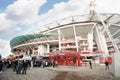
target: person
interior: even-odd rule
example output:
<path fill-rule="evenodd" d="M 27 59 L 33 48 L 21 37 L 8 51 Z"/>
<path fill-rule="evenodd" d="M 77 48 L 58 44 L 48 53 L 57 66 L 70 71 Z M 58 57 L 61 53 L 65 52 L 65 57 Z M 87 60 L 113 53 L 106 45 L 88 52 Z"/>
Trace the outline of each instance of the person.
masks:
<path fill-rule="evenodd" d="M 8 68 L 11 68 L 12 64 L 12 61 L 9 60 L 8 63 L 8 65 L 9 63 Z"/>
<path fill-rule="evenodd" d="M 55 62 L 54 60 L 52 64 L 53 66 L 54 68 L 55 66 Z"/>
<path fill-rule="evenodd" d="M 30 69 L 34 68 L 33 67 L 33 60 L 31 60 L 31 65 Z"/>
<path fill-rule="evenodd" d="M 26 60 L 23 60 L 23 65 L 22 74 L 27 74 L 27 70 L 28 64 Z"/>
<path fill-rule="evenodd" d="M 43 69 L 45 66 L 45 60 L 43 60 L 42 63 Z"/>
<path fill-rule="evenodd" d="M 38 60 L 40 61 L 37 63 L 39 63 L 38 67 L 41 67 L 42 63 L 42 60 Z"/>
<path fill-rule="evenodd" d="M 55 66 L 58 67 L 58 61 L 55 61 Z"/>
<path fill-rule="evenodd" d="M 48 67 L 48 61 L 45 61 L 45 67 Z"/>
<path fill-rule="evenodd" d="M 0 73 L 2 73 L 3 68 L 3 64 L 1 59 L 0 61 Z"/>
<path fill-rule="evenodd" d="M 93 62 L 89 61 L 90 68 L 92 69 L 92 63 Z"/>
<path fill-rule="evenodd" d="M 13 62 L 13 71 L 16 71 L 17 70 L 17 66 L 18 62 L 19 61 L 15 60 Z"/>
<path fill-rule="evenodd" d="M 105 62 L 105 70 L 109 69 L 109 64 L 107 60 Z"/>
<path fill-rule="evenodd" d="M 22 67 L 22 63 L 19 59 L 18 62 L 17 67 L 16 74 L 21 74 Z"/>

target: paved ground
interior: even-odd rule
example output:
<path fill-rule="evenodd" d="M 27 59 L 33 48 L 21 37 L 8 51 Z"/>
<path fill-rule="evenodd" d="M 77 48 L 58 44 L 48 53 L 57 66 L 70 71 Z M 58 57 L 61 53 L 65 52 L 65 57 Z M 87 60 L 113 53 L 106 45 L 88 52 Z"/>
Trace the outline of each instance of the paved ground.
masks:
<path fill-rule="evenodd" d="M 120 80 L 120 78 L 116 77 L 113 76 L 109 70 L 105 70 L 104 67 L 105 66 L 102 66 L 94 65 L 92 70 L 91 68 L 90 70 L 89 66 L 75 67 L 71 66 L 67 67 L 69 66 L 60 66 L 57 68 L 50 67 L 44 68 L 33 68 L 32 70 L 28 70 L 27 74 L 25 75 L 17 74 L 10 69 L 7 70 L 1 74 L 0 75 L 0 80 Z"/>

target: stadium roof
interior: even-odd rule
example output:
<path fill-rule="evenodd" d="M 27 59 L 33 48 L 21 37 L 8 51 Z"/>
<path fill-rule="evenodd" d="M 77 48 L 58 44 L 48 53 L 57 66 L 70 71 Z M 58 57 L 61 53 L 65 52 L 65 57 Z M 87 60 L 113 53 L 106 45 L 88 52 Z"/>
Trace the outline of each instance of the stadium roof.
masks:
<path fill-rule="evenodd" d="M 84 23 L 93 22 L 91 21 L 96 22 L 101 22 L 102 19 L 104 22 L 109 22 L 111 24 L 115 24 L 120 25 L 120 14 L 110 13 L 96 13 L 92 15 L 88 14 L 73 16 L 71 16 L 63 19 L 57 20 L 42 26 L 35 29 L 28 33 L 34 34 L 32 33 L 43 33 L 49 30 L 54 29 L 60 27 L 67 26 L 65 25 L 70 25 L 76 23 L 74 24 L 79 23 Z"/>
<path fill-rule="evenodd" d="M 12 47 L 23 42 L 25 42 L 25 41 L 34 39 L 43 37 L 52 36 L 49 34 L 26 34 L 28 35 L 24 35 L 18 36 L 14 38 L 10 41 L 10 46 Z"/>

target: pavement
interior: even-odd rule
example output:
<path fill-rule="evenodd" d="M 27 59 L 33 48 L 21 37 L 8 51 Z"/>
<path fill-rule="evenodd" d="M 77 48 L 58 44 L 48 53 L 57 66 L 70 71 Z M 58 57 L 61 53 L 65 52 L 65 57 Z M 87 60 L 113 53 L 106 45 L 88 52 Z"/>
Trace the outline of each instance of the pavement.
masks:
<path fill-rule="evenodd" d="M 101 65 L 93 65 L 93 68 L 91 69 L 90 70 L 89 66 L 83 66 L 79 67 L 73 66 L 58 66 L 57 68 L 49 67 L 42 68 L 38 67 L 34 67 L 33 69 L 28 69 L 27 74 L 25 75 L 20 74 L 16 74 L 12 69 L 8 69 L 4 72 L 0 73 L 0 80 L 120 80 L 120 77 L 116 77 L 109 71 L 111 70 L 105 70 L 105 66 Z"/>

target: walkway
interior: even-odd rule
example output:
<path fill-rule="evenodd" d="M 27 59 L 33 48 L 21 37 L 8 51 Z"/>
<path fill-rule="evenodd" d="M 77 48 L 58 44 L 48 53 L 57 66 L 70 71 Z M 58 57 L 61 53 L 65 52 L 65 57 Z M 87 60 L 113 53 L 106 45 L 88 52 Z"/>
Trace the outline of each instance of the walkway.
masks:
<path fill-rule="evenodd" d="M 91 69 L 87 66 L 78 67 L 66 66 L 60 66 L 57 68 L 50 67 L 42 68 L 34 68 L 30 70 L 29 69 L 26 75 L 17 74 L 10 69 L 7 70 L 1 74 L 0 75 L 0 80 L 120 80 L 120 78 L 114 77 L 109 70 L 105 70 L 104 67 L 105 66 L 102 66 L 94 65 L 93 69 Z"/>

